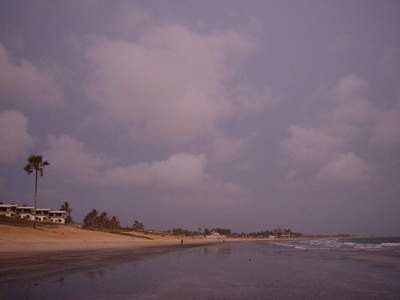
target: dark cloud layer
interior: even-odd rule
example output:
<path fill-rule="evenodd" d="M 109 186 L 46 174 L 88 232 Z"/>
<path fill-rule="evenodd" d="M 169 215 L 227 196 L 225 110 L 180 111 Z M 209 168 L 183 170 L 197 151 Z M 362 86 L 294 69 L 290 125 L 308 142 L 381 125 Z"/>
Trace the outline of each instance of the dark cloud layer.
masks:
<path fill-rule="evenodd" d="M 236 230 L 252 230 L 274 227 L 292 227 L 308 233 L 347 232 L 381 234 L 399 234 L 400 158 L 400 54 L 399 23 L 400 5 L 395 1 L 355 1 L 323 3 L 319 1 L 183 1 L 98 1 L 45 2 L 3 1 L 0 5 L 0 193 L 1 201 L 31 202 L 32 180 L 21 172 L 24 161 L 29 153 L 43 153 L 51 163 L 47 173 L 40 181 L 40 204 L 54 207 L 67 200 L 72 204 L 76 218 L 80 219 L 92 207 L 120 215 L 125 224 L 138 217 L 151 227 L 185 227 L 228 226 Z"/>

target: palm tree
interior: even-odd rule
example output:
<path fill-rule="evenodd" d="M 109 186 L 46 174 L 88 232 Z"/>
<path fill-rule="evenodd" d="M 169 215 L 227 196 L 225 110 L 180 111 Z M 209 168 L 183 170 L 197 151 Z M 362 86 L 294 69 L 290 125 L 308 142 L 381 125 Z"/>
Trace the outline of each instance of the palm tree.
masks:
<path fill-rule="evenodd" d="M 98 217 L 98 211 L 95 209 L 94 209 L 86 215 L 84 219 L 84 227 L 86 227 L 91 228 L 96 227 L 96 220 Z"/>
<path fill-rule="evenodd" d="M 27 173 L 28 175 L 34 172 L 35 172 L 35 179 L 34 200 L 34 209 L 35 207 L 34 216 L 34 221 L 33 226 L 35 229 L 36 225 L 36 218 L 37 198 L 37 190 L 38 174 L 43 177 L 44 173 L 44 167 L 49 165 L 49 162 L 45 161 L 41 155 L 32 155 L 28 158 L 28 162 L 25 166 L 24 169 Z"/>
<path fill-rule="evenodd" d="M 67 224 L 72 223 L 72 218 L 71 214 L 72 212 L 72 208 L 71 208 L 69 203 L 67 202 L 65 202 L 61 205 L 60 210 L 66 211 L 67 216 L 66 221 Z"/>

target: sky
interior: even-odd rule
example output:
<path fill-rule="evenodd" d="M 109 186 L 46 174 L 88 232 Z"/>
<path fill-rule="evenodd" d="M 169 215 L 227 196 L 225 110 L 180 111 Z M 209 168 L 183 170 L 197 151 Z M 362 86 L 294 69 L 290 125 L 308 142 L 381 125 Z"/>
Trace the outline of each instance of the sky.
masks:
<path fill-rule="evenodd" d="M 343 1 L 238 1 L 234 0 L 204 1 L 100 1 L 35 1 L 7 0 L 0 3 L 0 197 L 2 202 L 32 203 L 34 178 L 24 173 L 23 167 L 29 154 L 40 154 L 51 163 L 39 181 L 39 206 L 57 208 L 66 200 L 72 205 L 74 220 L 79 221 L 93 208 L 118 216 L 124 225 L 130 225 L 137 218 L 148 228 L 196 228 L 229 227 L 236 231 L 251 231 L 287 227 L 306 233 L 347 233 L 399 235 L 400 228 L 400 1 L 357 0 Z"/>

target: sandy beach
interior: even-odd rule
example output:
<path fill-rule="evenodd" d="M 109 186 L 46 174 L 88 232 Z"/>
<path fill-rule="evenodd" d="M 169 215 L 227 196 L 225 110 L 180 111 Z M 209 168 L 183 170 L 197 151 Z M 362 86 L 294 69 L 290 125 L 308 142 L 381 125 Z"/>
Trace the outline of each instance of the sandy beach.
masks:
<path fill-rule="evenodd" d="M 35 229 L 31 227 L 0 224 L 0 281 L 6 281 L 22 278 L 35 278 L 78 269 L 95 267 L 130 260 L 135 260 L 152 255 L 164 253 L 175 249 L 198 246 L 222 242 L 218 241 L 196 238 L 165 236 L 132 232 L 123 232 L 119 234 L 82 229 L 76 226 L 60 225 L 40 225 Z M 180 244 L 183 238 L 184 244 Z"/>
<path fill-rule="evenodd" d="M 169 236 L 163 236 L 151 234 L 145 234 L 134 232 L 121 232 L 121 234 L 111 233 L 82 229 L 76 226 L 60 225 L 39 225 L 36 229 L 26 226 L 16 226 L 0 224 L 0 253 L 3 255 L 15 255 L 18 253 L 31 252 L 91 250 L 135 248 L 169 246 L 181 245 L 181 239 L 183 239 L 185 245 L 192 245 L 216 242 L 215 241 L 197 238 L 184 238 Z"/>

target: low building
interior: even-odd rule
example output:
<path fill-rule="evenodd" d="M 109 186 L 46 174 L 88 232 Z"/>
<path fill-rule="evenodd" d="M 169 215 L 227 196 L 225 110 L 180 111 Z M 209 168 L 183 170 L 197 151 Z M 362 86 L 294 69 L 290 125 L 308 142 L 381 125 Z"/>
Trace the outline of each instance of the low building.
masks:
<path fill-rule="evenodd" d="M 55 210 L 40 208 L 35 209 L 34 207 L 30 206 L 20 206 L 16 204 L 0 204 L 0 216 L 12 217 L 13 218 L 18 218 L 31 221 L 35 221 L 35 215 L 36 217 L 36 221 L 43 222 L 50 222 L 60 224 L 66 224 L 67 212 L 62 210 Z"/>
<path fill-rule="evenodd" d="M 27 220 L 34 221 L 34 207 L 22 206 L 17 206 L 16 210 L 17 214 L 17 217 Z"/>
<path fill-rule="evenodd" d="M 16 211 L 17 207 L 17 205 L 15 204 L 0 204 L 0 216 L 15 217 L 16 217 L 17 213 Z"/>
<path fill-rule="evenodd" d="M 36 209 L 36 220 L 42 222 L 49 222 L 50 220 L 49 214 L 51 210 L 49 209 L 45 209 L 40 208 Z"/>
<path fill-rule="evenodd" d="M 206 235 L 207 240 L 208 239 L 224 239 L 227 237 L 224 235 L 219 234 L 221 233 L 215 232 L 210 233 L 212 234 Z"/>
<path fill-rule="evenodd" d="M 62 224 L 65 224 L 66 222 L 66 216 L 67 212 L 66 211 L 58 210 L 50 210 L 49 212 L 49 216 L 50 222 Z"/>

